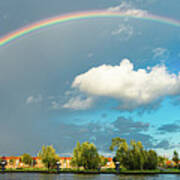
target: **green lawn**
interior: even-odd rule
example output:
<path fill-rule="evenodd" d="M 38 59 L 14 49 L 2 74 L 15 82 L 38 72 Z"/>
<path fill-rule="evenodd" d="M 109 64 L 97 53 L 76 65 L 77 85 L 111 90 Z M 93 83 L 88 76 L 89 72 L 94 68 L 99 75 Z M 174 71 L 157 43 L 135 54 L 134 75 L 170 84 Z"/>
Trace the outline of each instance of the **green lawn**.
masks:
<path fill-rule="evenodd" d="M 158 170 L 160 169 L 154 170 L 130 170 L 122 169 L 118 171 L 120 172 L 118 173 L 131 174 L 137 174 L 135 173 L 139 174 L 142 173 L 144 174 L 153 173 L 151 174 L 156 173 L 180 173 L 180 170 L 178 169 L 165 169 L 164 171 Z M 67 169 L 61 169 L 60 172 L 65 173 L 117 173 L 117 171 L 116 170 L 111 168 L 112 169 L 101 169 L 100 171 L 96 170 L 89 170 Z M 7 169 L 4 171 L 9 172 L 44 172 L 55 173 L 57 172 L 56 169 L 49 169 L 49 170 L 46 168 L 22 168 L 14 169 L 10 168 L 12 169 Z"/>

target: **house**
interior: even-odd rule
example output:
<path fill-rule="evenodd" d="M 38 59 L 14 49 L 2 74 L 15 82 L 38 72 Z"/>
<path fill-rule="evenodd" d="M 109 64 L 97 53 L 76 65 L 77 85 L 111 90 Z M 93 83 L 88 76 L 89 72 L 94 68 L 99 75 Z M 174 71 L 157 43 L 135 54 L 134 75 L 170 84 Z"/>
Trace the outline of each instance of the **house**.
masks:
<path fill-rule="evenodd" d="M 0 159 L 6 160 L 7 163 L 6 168 L 28 168 L 33 166 L 35 168 L 44 168 L 44 165 L 39 157 L 33 157 L 33 161 L 31 166 L 25 164 L 21 161 L 21 157 L 11 156 L 7 157 L 0 157 Z M 71 163 L 72 157 L 59 157 L 60 165 L 61 163 L 60 167 L 63 169 L 68 168 L 74 168 L 71 165 Z M 106 165 L 107 166 L 101 167 L 104 168 L 114 168 L 114 164 L 112 158 L 108 157 L 107 159 L 108 161 Z"/>

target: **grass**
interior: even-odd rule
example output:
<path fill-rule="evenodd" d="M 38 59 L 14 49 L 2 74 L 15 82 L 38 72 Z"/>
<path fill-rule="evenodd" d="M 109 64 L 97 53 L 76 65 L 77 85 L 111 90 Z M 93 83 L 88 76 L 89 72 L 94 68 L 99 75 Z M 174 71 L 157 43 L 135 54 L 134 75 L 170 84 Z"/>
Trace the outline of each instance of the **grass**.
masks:
<path fill-rule="evenodd" d="M 158 174 L 162 173 L 167 174 L 180 173 L 180 169 L 170 168 L 172 169 L 166 169 L 163 171 L 158 169 L 154 170 L 129 170 L 123 169 L 119 170 L 119 173 L 126 174 Z M 101 169 L 100 171 L 96 170 L 91 170 L 73 169 L 61 169 L 60 172 L 63 173 L 80 173 L 85 174 L 92 173 L 96 174 L 101 173 L 109 174 L 116 173 L 118 172 L 116 170 L 112 168 L 107 168 L 109 169 Z M 5 172 L 29 172 L 50 173 L 57 173 L 57 170 L 55 169 L 49 169 L 49 170 L 46 168 L 16 168 L 18 169 L 8 168 L 10 169 L 6 169 Z M 1 173 L 1 169 L 0 171 Z"/>

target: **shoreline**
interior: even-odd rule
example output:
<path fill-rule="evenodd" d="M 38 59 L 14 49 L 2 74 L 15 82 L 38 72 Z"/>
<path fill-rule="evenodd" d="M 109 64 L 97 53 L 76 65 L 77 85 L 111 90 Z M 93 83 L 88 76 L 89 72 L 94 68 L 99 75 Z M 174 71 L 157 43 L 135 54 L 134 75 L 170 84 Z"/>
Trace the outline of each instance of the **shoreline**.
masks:
<path fill-rule="evenodd" d="M 20 171 L 22 170 L 15 171 L 17 170 L 7 170 L 3 172 L 1 171 L 0 170 L 0 174 L 4 174 L 17 173 L 26 173 L 43 174 L 76 174 L 93 175 L 106 174 L 123 175 L 150 175 L 167 174 L 180 174 L 180 171 L 162 171 L 156 172 L 157 171 L 151 172 L 141 171 L 143 172 L 139 171 L 131 171 L 125 172 L 127 171 L 117 172 L 106 172 L 100 171 L 102 172 L 88 171 L 89 172 L 81 171 L 62 171 L 58 172 L 54 171 L 50 171 L 34 170 L 35 171 L 31 170 L 27 171 L 29 170 Z"/>

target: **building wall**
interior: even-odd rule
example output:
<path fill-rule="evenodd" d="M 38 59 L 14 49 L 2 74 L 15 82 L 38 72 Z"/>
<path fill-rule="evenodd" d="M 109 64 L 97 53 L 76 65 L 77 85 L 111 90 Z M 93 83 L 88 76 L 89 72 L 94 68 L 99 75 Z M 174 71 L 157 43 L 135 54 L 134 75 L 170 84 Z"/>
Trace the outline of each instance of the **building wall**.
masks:
<path fill-rule="evenodd" d="M 20 157 L 3 157 L 7 162 L 6 168 L 28 168 L 32 166 L 27 165 L 23 163 L 22 164 Z M 60 168 L 64 168 L 62 169 L 69 168 L 74 168 L 71 165 L 71 159 L 73 158 L 69 157 L 60 157 L 60 160 L 59 160 L 61 164 Z M 36 161 L 36 166 L 35 164 L 34 168 L 45 168 L 45 167 L 40 158 L 36 157 L 32 158 Z M 114 168 L 114 164 L 112 160 L 112 158 L 108 158 L 108 164 L 107 162 L 106 166 L 102 167 L 103 168 Z M 2 158 L 2 157 L 0 158 L 1 160 Z"/>

